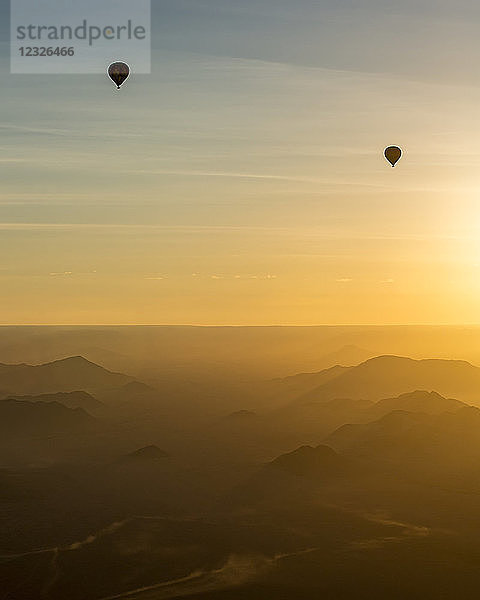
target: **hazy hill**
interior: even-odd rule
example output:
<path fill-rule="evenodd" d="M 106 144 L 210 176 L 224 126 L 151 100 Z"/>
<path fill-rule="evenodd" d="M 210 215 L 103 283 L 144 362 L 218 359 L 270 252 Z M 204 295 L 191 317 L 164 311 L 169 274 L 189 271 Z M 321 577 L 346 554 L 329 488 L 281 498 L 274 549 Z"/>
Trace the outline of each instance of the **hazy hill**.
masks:
<path fill-rule="evenodd" d="M 308 373 L 302 373 L 284 378 L 277 378 L 267 383 L 262 391 L 270 397 L 275 399 L 275 403 L 278 405 L 295 399 L 302 395 L 319 387 L 347 372 L 351 368 L 337 365 L 318 372 Z"/>
<path fill-rule="evenodd" d="M 432 417 L 423 413 L 416 413 L 399 410 L 395 410 L 370 423 L 345 424 L 326 438 L 326 442 L 339 451 L 345 451 L 355 455 L 377 455 L 384 458 L 386 451 L 389 455 L 399 448 L 407 451 L 412 443 L 426 441 L 425 431 Z"/>
<path fill-rule="evenodd" d="M 32 395 L 12 397 L 8 399 L 30 402 L 40 402 L 49 403 L 54 402 L 59 403 L 71 409 L 81 408 L 87 412 L 94 413 L 102 409 L 104 404 L 85 391 L 75 391 L 73 392 L 61 392 L 50 394 L 43 394 L 35 396 Z"/>
<path fill-rule="evenodd" d="M 413 412 L 420 412 L 430 414 L 440 414 L 444 412 L 454 412 L 468 405 L 458 400 L 445 398 L 436 392 L 431 392 L 418 390 L 413 392 L 400 395 L 394 398 L 385 399 L 379 401 L 369 408 L 364 411 L 362 417 L 362 421 L 371 421 L 379 418 L 393 411 L 398 410 Z"/>
<path fill-rule="evenodd" d="M 428 472 L 440 471 L 447 472 L 453 465 L 456 471 L 463 469 L 473 469 L 477 473 L 480 456 L 480 410 L 474 407 L 465 407 L 453 413 L 430 414 L 401 411 L 394 411 L 373 422 L 365 424 L 352 424 L 344 425 L 327 437 L 325 442 L 337 450 L 351 456 L 367 458 L 371 460 L 382 461 L 393 460 L 407 470 L 416 468 L 423 465 Z"/>
<path fill-rule="evenodd" d="M 168 458 L 168 454 L 156 446 L 154 445 L 150 445 L 139 449 L 133 452 L 128 454 L 122 458 L 122 462 L 131 463 L 147 463 L 163 459 Z"/>
<path fill-rule="evenodd" d="M 467 405 L 460 401 L 453 399 L 448 399 L 437 393 L 419 390 L 410 392 L 391 398 L 383 399 L 376 402 L 366 399 L 337 397 L 315 401 L 302 399 L 291 403 L 269 416 L 268 423 L 272 423 L 279 431 L 295 433 L 297 442 L 316 443 L 320 439 L 346 423 L 366 423 L 376 420 L 389 413 L 396 410 L 432 414 L 440 414 L 444 412 L 454 412 Z"/>
<path fill-rule="evenodd" d="M 347 474 L 351 469 L 351 465 L 350 461 L 340 455 L 329 446 L 321 445 L 316 447 L 306 446 L 302 446 L 294 451 L 280 456 L 273 461 L 268 466 L 269 469 L 278 469 L 296 475 L 314 477 L 333 477 Z"/>
<path fill-rule="evenodd" d="M 226 498 L 226 502 L 235 506 L 266 506 L 285 505 L 292 508 L 305 502 L 313 493 L 324 485 L 341 482 L 356 474 L 351 460 L 339 454 L 333 449 L 325 445 L 314 447 L 304 445 L 291 452 L 283 454 L 266 464 L 251 476 L 242 484 L 236 487 Z"/>
<path fill-rule="evenodd" d="M 9 437 L 38 436 L 57 433 L 65 433 L 84 429 L 94 424 L 96 420 L 81 408 L 71 409 L 57 402 L 32 402 L 11 399 L 0 401 L 0 432 L 4 438 Z"/>
<path fill-rule="evenodd" d="M 131 377 L 121 374 L 112 372 L 81 357 L 76 356 L 40 365 L 32 365 L 22 364 L 14 365 L 0 364 L 0 389 L 5 390 L 8 395 L 29 394 L 42 394 L 60 392 L 70 392 L 81 390 L 92 392 L 119 387 L 132 381 Z"/>
<path fill-rule="evenodd" d="M 322 401 L 340 398 L 362 399 L 376 401 L 420 389 L 434 390 L 445 396 L 480 404 L 480 369 L 464 361 L 432 359 L 428 360 L 421 360 L 392 356 L 381 356 L 369 360 L 355 367 L 350 368 L 300 396 L 297 401 L 302 402 Z"/>

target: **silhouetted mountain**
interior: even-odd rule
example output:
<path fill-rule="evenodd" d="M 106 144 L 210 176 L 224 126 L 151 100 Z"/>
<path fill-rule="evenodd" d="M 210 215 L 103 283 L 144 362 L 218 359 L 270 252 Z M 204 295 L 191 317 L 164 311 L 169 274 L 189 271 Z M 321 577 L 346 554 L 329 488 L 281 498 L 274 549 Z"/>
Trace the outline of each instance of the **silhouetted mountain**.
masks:
<path fill-rule="evenodd" d="M 371 356 L 371 353 L 352 345 L 348 345 L 335 352 L 320 358 L 317 363 L 322 370 L 306 373 L 302 373 L 282 378 L 277 378 L 265 384 L 261 392 L 267 396 L 275 400 L 277 405 L 290 401 L 322 385 L 348 371 L 352 365 L 357 365 Z"/>
<path fill-rule="evenodd" d="M 168 458 L 169 455 L 155 445 L 150 445 L 139 449 L 123 457 L 122 462 L 134 462 L 141 463 L 155 461 L 163 459 Z"/>
<path fill-rule="evenodd" d="M 321 477 L 333 477 L 347 474 L 351 469 L 351 465 L 349 460 L 341 456 L 329 446 L 322 445 L 315 447 L 307 446 L 303 446 L 292 452 L 280 456 L 270 463 L 269 469 L 279 469 L 295 475 Z"/>
<path fill-rule="evenodd" d="M 261 384 L 279 373 L 314 370 L 319 356 L 334 351 L 322 359 L 343 361 L 351 349 L 335 350 L 345 344 L 424 354 L 438 343 L 451 344 L 455 332 L 440 328 L 433 338 L 426 329 L 416 329 L 406 345 L 407 328 L 323 328 L 257 328 L 98 328 L 21 329 L 17 332 L 1 331 L 0 349 L 5 362 L 84 353 L 84 348 L 106 347 L 124 356 L 110 357 L 117 370 L 134 373 L 135 379 L 117 375 L 78 357 L 39 367 L 21 365 L 0 367 L 0 388 L 19 397 L 0 403 L 0 595 L 17 600 L 86 600 L 92 598 L 201 598 L 205 600 L 309 600 L 313 598 L 379 600 L 477 598 L 480 590 L 480 543 L 476 532 L 480 516 L 480 410 L 461 403 L 480 396 L 477 368 L 457 361 L 417 361 L 383 356 L 352 367 L 341 366 Z M 111 402 L 102 408 L 103 421 L 72 407 L 97 399 Z M 471 350 L 478 344 L 478 327 L 468 333 Z M 11 386 L 36 388 L 31 391 L 11 391 Z M 57 384 L 61 389 L 36 391 Z"/>
<path fill-rule="evenodd" d="M 335 449 L 347 451 L 352 454 L 358 452 L 359 455 L 378 453 L 383 458 L 385 449 L 389 453 L 398 445 L 405 447 L 405 438 L 420 433 L 420 439 L 424 439 L 422 428 L 427 425 L 431 417 L 423 413 L 416 413 L 399 410 L 395 410 L 370 423 L 352 424 L 346 424 L 342 426 L 326 438 L 326 442 L 332 445 Z M 399 445 L 398 441 L 399 437 L 401 441 Z"/>
<path fill-rule="evenodd" d="M 383 461 L 394 460 L 401 463 L 406 469 L 411 469 L 423 463 L 429 471 L 441 469 L 446 470 L 448 465 L 454 465 L 458 468 L 470 468 L 473 464 L 476 471 L 480 455 L 480 410 L 474 407 L 464 407 L 454 412 L 445 412 L 441 414 L 430 414 L 409 412 L 396 410 L 371 423 L 363 424 L 345 424 L 327 437 L 325 442 L 337 450 L 351 456 L 360 457 Z"/>
<path fill-rule="evenodd" d="M 81 408 L 71 409 L 57 402 L 32 402 L 10 399 L 0 401 L 0 430 L 3 437 L 20 436 L 37 436 L 56 433 L 65 433 L 81 430 L 95 423 L 95 419 Z"/>
<path fill-rule="evenodd" d="M 270 506 L 287 505 L 291 508 L 304 502 L 317 490 L 327 484 L 343 481 L 350 476 L 355 474 L 352 461 L 340 455 L 333 449 L 325 445 L 321 445 L 316 447 L 302 446 L 291 452 L 281 455 L 265 465 L 240 485 L 226 498 L 226 502 L 238 506 Z"/>
<path fill-rule="evenodd" d="M 103 403 L 98 400 L 86 392 L 80 391 L 76 391 L 74 392 L 60 392 L 52 394 L 44 394 L 36 396 L 29 395 L 27 396 L 16 396 L 8 398 L 9 399 L 30 402 L 42 402 L 47 403 L 54 402 L 59 403 L 71 409 L 81 408 L 90 413 L 94 413 L 100 410 L 104 407 Z"/>
<path fill-rule="evenodd" d="M 480 369 L 464 361 L 429 359 L 431 360 L 415 360 L 407 358 L 391 356 L 381 356 L 367 361 L 344 372 L 304 394 L 298 399 L 298 403 L 331 400 L 337 398 L 350 398 L 376 401 L 420 389 L 435 390 L 444 396 L 457 398 L 461 400 L 480 403 Z"/>
<path fill-rule="evenodd" d="M 346 423 L 367 423 L 378 419 L 395 410 L 433 414 L 440 414 L 444 412 L 453 412 L 468 405 L 455 399 L 448 399 L 435 392 L 415 391 L 375 402 L 369 400 L 342 398 L 327 399 L 314 401 L 304 399 L 296 401 L 277 411 L 271 415 L 271 421 L 279 431 L 296 432 L 298 441 L 313 443 L 332 432 L 339 427 Z"/>
<path fill-rule="evenodd" d="M 78 356 L 40 365 L 29 365 L 25 364 L 13 365 L 0 364 L 0 388 L 7 390 L 8 395 L 53 393 L 60 392 L 70 392 L 80 390 L 91 392 L 119 387 L 132 381 L 131 377 L 122 374 L 110 372 L 102 367 L 91 362 L 82 357 Z"/>
<path fill-rule="evenodd" d="M 444 412 L 454 412 L 468 405 L 455 399 L 448 399 L 435 392 L 430 392 L 417 390 L 417 391 L 400 395 L 400 396 L 379 401 L 369 408 L 365 410 L 362 416 L 362 421 L 369 421 L 377 419 L 393 411 L 398 410 L 413 412 L 420 412 L 430 414 L 440 414 Z"/>
<path fill-rule="evenodd" d="M 304 394 L 319 387 L 336 378 L 349 370 L 351 368 L 338 365 L 318 372 L 308 373 L 303 373 L 283 378 L 274 379 L 266 384 L 264 393 L 275 398 L 277 404 L 280 405 L 291 400 L 295 399 Z"/>

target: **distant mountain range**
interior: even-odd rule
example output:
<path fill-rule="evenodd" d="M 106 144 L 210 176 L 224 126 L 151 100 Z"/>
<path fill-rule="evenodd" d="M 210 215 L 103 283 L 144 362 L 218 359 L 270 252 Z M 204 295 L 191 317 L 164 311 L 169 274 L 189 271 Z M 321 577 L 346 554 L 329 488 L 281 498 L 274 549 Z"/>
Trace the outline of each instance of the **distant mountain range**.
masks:
<path fill-rule="evenodd" d="M 378 356 L 352 367 L 339 365 L 313 373 L 305 373 L 271 381 L 263 393 L 273 399 L 272 406 L 296 409 L 339 399 L 359 400 L 373 402 L 387 398 L 394 398 L 402 394 L 409 393 L 415 390 L 433 390 L 446 397 L 453 397 L 465 402 L 480 405 L 480 369 L 465 361 L 436 359 L 420 360 L 394 356 Z"/>
<path fill-rule="evenodd" d="M 455 412 L 467 406 L 465 403 L 458 400 L 445 398 L 436 392 L 418 391 L 402 394 L 394 398 L 384 399 L 372 404 L 370 407 L 364 410 L 361 416 L 361 421 L 371 421 L 382 417 L 393 411 L 403 411 L 424 413 L 433 415 L 448 412 Z"/>
<path fill-rule="evenodd" d="M 316 373 L 301 374 L 270 382 L 271 405 L 279 407 L 260 415 L 252 435 L 251 448 L 256 443 L 263 456 L 268 457 L 268 444 L 262 445 L 263 440 L 276 450 L 308 444 L 315 446 L 338 428 L 348 423 L 363 424 L 378 420 L 392 411 L 400 411 L 438 415 L 445 412 L 455 412 L 469 404 L 480 404 L 480 369 L 464 361 L 448 360 L 414 360 L 409 358 L 390 356 L 381 356 L 366 361 L 355 367 L 336 366 Z"/>
<path fill-rule="evenodd" d="M 393 398 L 419 390 L 435 391 L 445 397 L 453 397 L 460 401 L 480 406 L 480 368 L 463 361 L 434 359 L 426 360 L 414 360 L 409 358 L 390 356 L 381 356 L 366 361 L 354 367 L 336 366 L 317 373 L 302 374 L 271 382 L 268 393 L 276 397 L 276 405 L 281 407 L 277 413 L 298 418 L 303 411 L 307 415 L 314 415 L 318 407 L 325 406 L 330 401 L 343 401 L 361 401 L 364 405 L 388 398 Z"/>
<path fill-rule="evenodd" d="M 36 437 L 60 433 L 77 432 L 85 429 L 95 424 L 95 419 L 81 408 L 71 409 L 57 402 L 43 402 L 39 401 L 33 402 L 10 399 L 0 401 L 0 431 L 3 438 L 32 436 Z"/>
<path fill-rule="evenodd" d="M 258 450 L 258 460 L 270 458 L 272 452 L 279 453 L 286 448 L 292 448 L 305 444 L 315 446 L 336 429 L 347 423 L 366 423 L 377 420 L 393 411 L 421 412 L 433 415 L 456 411 L 470 404 L 480 403 L 480 369 L 464 361 L 432 359 L 422 360 L 391 356 L 381 356 L 352 367 L 338 365 L 316 373 L 306 373 L 270 381 L 261 391 L 270 397 L 266 405 L 274 408 L 257 410 L 257 419 L 228 419 L 223 421 L 223 439 L 238 444 L 248 436 L 247 446 L 254 452 Z M 241 422 L 242 428 L 233 426 Z"/>
<path fill-rule="evenodd" d="M 356 477 L 355 462 L 346 457 L 341 455 L 329 446 L 321 445 L 314 447 L 304 445 L 291 452 L 282 454 L 266 464 L 239 486 L 226 498 L 226 502 L 235 505 L 254 506 L 284 504 L 294 506 L 299 502 L 303 502 L 310 494 L 312 489 L 347 480 L 351 477 Z"/>
<path fill-rule="evenodd" d="M 376 402 L 353 400 L 331 400 L 316 405 L 317 422 L 313 421 L 312 430 L 322 431 L 326 424 L 331 427 L 335 421 L 343 423 L 317 446 L 303 445 L 270 461 L 239 488 L 240 498 L 249 504 L 277 503 L 279 498 L 295 501 L 326 485 L 371 485 L 379 476 L 390 478 L 400 474 L 407 479 L 412 475 L 423 480 L 448 485 L 463 478 L 470 483 L 480 480 L 476 475 L 480 458 L 480 409 L 453 399 L 447 399 L 435 392 L 417 391 Z M 348 413 L 352 418 L 351 422 L 346 421 Z M 285 422 L 285 431 L 290 425 Z"/>
<path fill-rule="evenodd" d="M 367 423 L 378 419 L 394 411 L 406 411 L 414 413 L 439 414 L 446 412 L 454 412 L 469 405 L 458 400 L 445 398 L 436 392 L 419 390 L 377 401 L 346 398 L 338 398 L 320 401 L 307 401 L 303 399 L 294 402 L 272 414 L 270 418 L 277 427 L 282 430 L 297 432 L 298 438 L 307 441 L 320 440 L 324 436 L 347 423 Z"/>
<path fill-rule="evenodd" d="M 347 372 L 351 368 L 343 366 L 337 365 L 321 371 L 312 373 L 303 373 L 283 378 L 275 379 L 268 383 L 265 393 L 272 397 L 275 397 L 277 404 L 279 404 L 296 399 L 300 396 L 330 381 Z"/>
<path fill-rule="evenodd" d="M 11 396 L 30 394 L 36 395 L 60 392 L 72 392 L 82 390 L 91 393 L 101 390 L 106 390 L 120 387 L 134 381 L 133 377 L 109 371 L 81 357 L 77 356 L 39 365 L 32 365 L 22 364 L 14 365 L 0 364 L 0 389 L 5 394 Z"/>
<path fill-rule="evenodd" d="M 321 478 L 338 477 L 336 476 L 345 475 L 352 471 L 352 463 L 347 459 L 339 454 L 329 446 L 323 445 L 316 446 L 318 447 L 303 446 L 292 452 L 281 455 L 270 463 L 267 468 L 270 469 L 279 469 L 294 475 Z"/>
<path fill-rule="evenodd" d="M 344 370 L 334 377 L 329 377 L 327 382 L 323 381 L 324 372 L 317 374 L 320 382 L 317 386 L 314 378 L 310 379 L 312 386 L 308 391 L 300 391 L 297 402 L 302 403 L 331 400 L 338 398 L 360 399 L 376 401 L 416 390 L 434 390 L 443 395 L 474 403 L 480 403 L 480 369 L 465 361 L 433 359 L 427 360 L 415 360 L 408 358 L 392 356 L 380 356 Z"/>
<path fill-rule="evenodd" d="M 315 447 L 304 445 L 291 452 L 279 456 L 265 467 L 269 471 L 274 468 L 293 475 L 323 479 L 352 473 L 353 465 L 346 456 L 355 459 L 359 457 L 381 458 L 394 456 L 398 445 L 410 456 L 421 455 L 425 446 L 435 447 L 439 442 L 434 435 L 442 430 L 442 443 L 445 447 L 452 448 L 451 439 L 463 439 L 461 428 L 466 427 L 467 439 L 478 430 L 478 449 L 480 457 L 480 410 L 453 399 L 448 399 L 435 392 L 416 391 L 393 398 L 384 399 L 377 402 L 343 399 L 326 401 L 314 406 L 317 421 L 313 420 L 313 429 L 320 431 L 326 426 L 331 428 L 335 422 L 342 424 L 324 440 L 324 444 Z M 474 425 L 468 424 L 468 414 L 472 417 Z M 458 427 L 457 436 L 452 431 Z M 289 423 L 284 424 L 288 432 Z"/>
<path fill-rule="evenodd" d="M 392 413 L 405 412 L 409 423 L 416 419 L 415 414 L 424 414 L 419 420 L 429 417 L 441 417 L 446 413 L 455 414 L 467 407 L 464 402 L 480 400 L 480 369 L 464 361 L 420 360 L 390 356 L 383 356 L 368 360 L 355 367 L 336 366 L 317 373 L 301 374 L 271 382 L 266 392 L 276 396 L 281 408 L 267 413 L 238 410 L 217 422 L 208 434 L 216 445 L 230 448 L 232 454 L 243 445 L 252 450 L 251 456 L 268 459 L 288 449 L 307 444 L 315 446 L 345 424 L 359 425 L 378 422 Z M 29 423 L 35 418 L 50 414 L 56 430 L 64 424 L 64 432 L 74 423 L 100 416 L 107 409 L 118 418 L 130 420 L 149 413 L 166 406 L 159 402 L 159 391 L 126 375 L 112 372 L 81 357 L 72 357 L 42 365 L 0 365 L 0 389 L 5 390 L 10 403 L 3 406 L 4 411 L 19 430 L 21 421 L 16 415 L 25 414 L 25 432 L 33 431 Z M 355 445 L 354 439 L 342 446 L 341 434 L 337 434 L 331 446 L 347 450 Z M 48 430 L 47 426 L 40 425 L 40 430 Z M 62 408 L 76 414 L 61 412 Z M 81 408 L 80 417 L 74 412 Z"/>
<path fill-rule="evenodd" d="M 82 391 L 76 391 L 72 392 L 60 392 L 48 394 L 19 396 L 13 396 L 6 399 L 9 399 L 33 403 L 36 402 L 51 403 L 53 402 L 58 403 L 73 409 L 80 408 L 89 413 L 93 414 L 104 408 L 104 404 L 86 392 Z"/>
<path fill-rule="evenodd" d="M 444 469 L 447 464 L 469 465 L 473 460 L 476 471 L 480 457 L 480 410 L 474 407 L 465 406 L 454 412 L 446 412 L 439 414 L 430 414 L 400 410 L 390 412 L 379 419 L 369 423 L 343 425 L 325 439 L 325 443 L 350 456 L 360 457 L 383 461 L 388 460 L 404 461 L 410 466 L 423 461 L 431 470 L 440 464 Z"/>

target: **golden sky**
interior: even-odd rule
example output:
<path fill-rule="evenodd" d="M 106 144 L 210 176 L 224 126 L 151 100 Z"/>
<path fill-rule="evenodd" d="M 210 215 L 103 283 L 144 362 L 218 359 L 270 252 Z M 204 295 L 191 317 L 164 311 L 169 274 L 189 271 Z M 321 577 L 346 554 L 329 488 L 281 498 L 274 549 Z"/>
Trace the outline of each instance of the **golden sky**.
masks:
<path fill-rule="evenodd" d="M 76 324 L 121 323 L 200 324 L 480 323 L 480 92 L 478 76 L 480 8 L 469 2 L 408 2 L 402 6 L 371 0 L 359 3 L 246 1 L 240 4 L 207 0 L 200 2 L 154 2 L 153 75 L 132 76 L 120 93 L 102 76 L 9 76 L 5 43 L 2 52 L 0 168 L 0 322 Z M 394 170 L 381 157 L 384 146 L 402 145 L 406 155 Z"/>

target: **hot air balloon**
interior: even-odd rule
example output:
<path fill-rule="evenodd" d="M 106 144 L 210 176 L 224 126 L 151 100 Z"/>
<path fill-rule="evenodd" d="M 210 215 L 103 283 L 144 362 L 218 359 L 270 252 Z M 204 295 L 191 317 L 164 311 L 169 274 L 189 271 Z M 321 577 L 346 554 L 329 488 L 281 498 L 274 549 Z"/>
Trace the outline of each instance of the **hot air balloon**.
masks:
<path fill-rule="evenodd" d="M 128 77 L 130 73 L 130 68 L 126 63 L 122 62 L 115 62 L 110 65 L 108 69 L 108 75 L 117 86 L 118 90 Z"/>
<path fill-rule="evenodd" d="M 397 146 L 390 146 L 385 149 L 384 153 L 385 157 L 390 164 L 394 167 L 395 167 L 396 163 L 399 161 L 402 156 L 402 150 Z"/>

